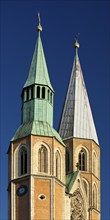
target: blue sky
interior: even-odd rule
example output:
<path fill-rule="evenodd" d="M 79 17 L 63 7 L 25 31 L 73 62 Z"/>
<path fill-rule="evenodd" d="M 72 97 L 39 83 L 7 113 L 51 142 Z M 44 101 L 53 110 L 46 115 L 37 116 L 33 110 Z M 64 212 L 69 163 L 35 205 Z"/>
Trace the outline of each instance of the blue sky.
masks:
<path fill-rule="evenodd" d="M 39 0 L 9 1 L 0 1 L 0 54 L 1 59 L 0 62 L 0 104 L 1 109 L 0 116 L 1 149 L 0 150 L 0 172 L 1 176 L 0 181 L 1 220 L 7 220 L 7 157 L 6 153 L 11 139 L 19 125 L 21 120 L 21 100 L 20 95 L 28 73 L 37 36 L 36 27 L 38 23 L 37 20 L 37 12 L 40 11 L 41 15 L 41 21 L 43 28 L 41 36 L 45 53 L 49 73 L 52 85 L 55 91 L 54 112 L 54 126 L 57 130 L 69 79 L 73 63 L 75 52 L 73 45 L 74 45 L 74 37 L 76 33 L 80 33 L 79 43 L 80 42 L 79 56 L 86 85 L 94 118 L 95 123 L 101 147 L 101 204 L 102 220 L 110 219 L 110 173 L 109 169 L 110 165 L 110 134 L 109 136 L 110 128 L 110 65 L 109 61 L 110 51 L 110 1 L 99 1 L 101 0 L 93 1 L 71 1 L 46 1 Z"/>

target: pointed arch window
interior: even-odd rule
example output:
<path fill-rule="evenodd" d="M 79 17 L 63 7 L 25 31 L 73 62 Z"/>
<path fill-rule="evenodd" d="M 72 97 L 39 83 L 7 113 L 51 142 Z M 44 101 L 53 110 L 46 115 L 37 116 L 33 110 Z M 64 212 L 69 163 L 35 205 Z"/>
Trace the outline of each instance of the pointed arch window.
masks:
<path fill-rule="evenodd" d="M 43 172 L 48 173 L 48 152 L 46 148 L 46 147 L 43 146 L 39 149 L 38 154 L 38 170 L 39 172 Z"/>
<path fill-rule="evenodd" d="M 37 86 L 37 98 L 40 98 L 40 86 Z"/>
<path fill-rule="evenodd" d="M 57 151 L 55 156 L 56 162 L 56 177 L 60 179 L 61 177 L 61 158 L 59 152 Z"/>
<path fill-rule="evenodd" d="M 45 87 L 42 87 L 42 99 L 45 99 Z"/>
<path fill-rule="evenodd" d="M 19 170 L 19 175 L 22 175 L 27 174 L 27 166 L 28 164 L 27 165 L 28 161 L 27 149 L 24 147 L 22 147 L 19 152 L 19 157 L 18 155 L 19 159 L 19 162 L 18 160 L 19 166 L 18 164 Z"/>
<path fill-rule="evenodd" d="M 70 155 L 68 150 L 66 148 L 66 172 L 68 173 L 70 170 Z"/>
<path fill-rule="evenodd" d="M 97 209 L 97 189 L 94 183 L 93 190 L 93 207 Z"/>
<path fill-rule="evenodd" d="M 86 194 L 87 197 L 88 191 L 88 187 L 87 183 L 83 178 L 83 183 Z"/>
<path fill-rule="evenodd" d="M 82 150 L 80 151 L 78 156 L 79 166 L 79 170 L 84 171 L 88 170 L 87 169 L 87 154 L 85 150 L 84 149 L 80 149 Z"/>

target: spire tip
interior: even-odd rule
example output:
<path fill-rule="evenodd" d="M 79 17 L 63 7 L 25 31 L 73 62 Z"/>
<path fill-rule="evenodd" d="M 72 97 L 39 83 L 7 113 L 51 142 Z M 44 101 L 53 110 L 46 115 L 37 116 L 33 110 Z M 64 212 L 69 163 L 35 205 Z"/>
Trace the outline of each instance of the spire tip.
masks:
<path fill-rule="evenodd" d="M 78 38 L 80 34 L 79 32 L 75 37 L 75 42 L 74 47 L 77 49 L 79 49 L 80 45 L 78 42 Z"/>

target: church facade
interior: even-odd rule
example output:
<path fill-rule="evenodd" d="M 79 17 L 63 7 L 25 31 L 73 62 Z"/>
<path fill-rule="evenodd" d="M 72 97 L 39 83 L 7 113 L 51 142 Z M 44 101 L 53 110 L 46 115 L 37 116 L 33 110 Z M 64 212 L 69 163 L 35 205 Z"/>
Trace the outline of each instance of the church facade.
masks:
<path fill-rule="evenodd" d="M 22 98 L 22 121 L 20 126 L 17 130 L 10 142 L 10 146 L 8 150 L 8 219 L 13 220 L 100 220 L 100 148 L 94 123 L 89 101 L 80 64 L 78 53 L 79 44 L 76 38 L 75 47 L 75 56 L 69 84 L 63 109 L 58 132 L 53 128 L 53 109 L 54 91 L 50 81 L 44 53 L 41 38 L 41 33 L 42 29 L 39 18 L 38 35 L 32 60 L 28 76 L 23 88 L 21 96 Z"/>

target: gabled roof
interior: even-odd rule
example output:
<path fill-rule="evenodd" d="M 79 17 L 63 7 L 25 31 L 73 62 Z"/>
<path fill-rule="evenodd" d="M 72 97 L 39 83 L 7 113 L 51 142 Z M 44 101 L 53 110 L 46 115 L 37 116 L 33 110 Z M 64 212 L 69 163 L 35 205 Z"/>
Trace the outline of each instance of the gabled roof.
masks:
<path fill-rule="evenodd" d="M 93 139 L 98 145 L 98 139 L 92 114 L 88 97 L 82 72 L 79 59 L 77 52 L 74 61 L 73 67 L 71 75 L 68 89 L 66 97 L 63 111 L 59 128 L 59 133 L 63 140 L 64 139 L 74 137 L 80 138 Z"/>
<path fill-rule="evenodd" d="M 40 32 L 38 32 L 38 37 L 36 43 L 34 52 L 30 68 L 29 72 L 28 77 L 25 83 L 24 88 L 33 84 L 37 84 L 46 85 L 53 91 L 52 85 L 51 85 L 48 72 L 46 61 L 43 48 L 41 39 L 40 34 Z"/>
<path fill-rule="evenodd" d="M 75 171 L 77 172 L 71 173 L 66 175 L 66 191 L 68 194 L 71 190 L 72 186 L 73 186 L 76 179 L 79 173 L 79 171 Z"/>

